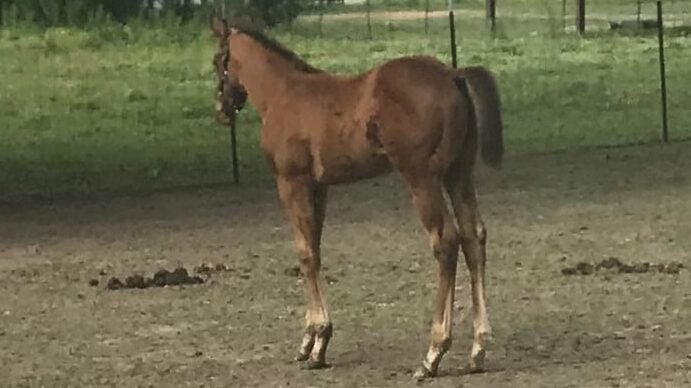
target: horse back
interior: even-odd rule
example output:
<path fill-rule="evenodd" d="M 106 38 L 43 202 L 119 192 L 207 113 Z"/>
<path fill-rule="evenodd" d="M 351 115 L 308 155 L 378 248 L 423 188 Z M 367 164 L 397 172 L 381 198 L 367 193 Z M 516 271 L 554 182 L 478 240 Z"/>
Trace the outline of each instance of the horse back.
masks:
<path fill-rule="evenodd" d="M 434 139 L 439 137 L 443 125 L 442 118 L 445 102 L 458 94 L 453 79 L 454 73 L 435 59 L 426 57 L 405 57 L 390 61 L 356 77 L 339 77 L 324 73 L 307 76 L 299 80 L 284 95 L 283 102 L 278 104 L 266 119 L 262 137 L 262 147 L 274 166 L 295 173 L 311 174 L 317 181 L 330 184 L 348 182 L 378 175 L 391 169 L 389 149 L 398 148 L 403 153 L 407 149 L 431 147 Z"/>

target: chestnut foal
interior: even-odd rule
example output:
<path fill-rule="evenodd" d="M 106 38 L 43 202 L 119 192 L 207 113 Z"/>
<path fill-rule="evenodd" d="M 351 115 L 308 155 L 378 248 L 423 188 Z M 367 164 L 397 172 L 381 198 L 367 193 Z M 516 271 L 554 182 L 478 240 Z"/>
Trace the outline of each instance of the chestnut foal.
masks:
<path fill-rule="evenodd" d="M 227 25 L 224 20 L 212 18 L 211 29 L 219 41 L 219 50 L 214 59 L 218 79 L 217 114 L 220 121 L 227 122 L 242 108 L 247 96 L 261 117 L 261 148 L 275 175 L 280 200 L 293 229 L 295 245 L 307 295 L 306 327 L 297 358 L 311 368 L 324 368 L 326 350 L 332 334 L 332 324 L 327 306 L 324 285 L 320 279 L 320 244 L 329 185 L 356 181 L 394 170 L 401 174 L 409 188 L 439 267 L 438 284 L 429 349 L 420 369 L 415 373 L 419 377 L 434 376 L 443 355 L 450 347 L 458 248 L 462 247 L 471 278 L 474 323 L 474 339 L 470 360 L 471 369 L 482 370 L 486 341 L 490 333 L 485 298 L 486 231 L 478 209 L 472 169 L 479 149 L 483 160 L 490 166 L 499 167 L 503 152 L 502 128 L 499 93 L 492 75 L 481 66 L 455 70 L 430 57 L 405 57 L 392 60 L 355 77 L 333 75 L 310 66 L 284 47 L 257 31 Z M 450 207 L 445 201 L 445 195 L 450 199 Z"/>

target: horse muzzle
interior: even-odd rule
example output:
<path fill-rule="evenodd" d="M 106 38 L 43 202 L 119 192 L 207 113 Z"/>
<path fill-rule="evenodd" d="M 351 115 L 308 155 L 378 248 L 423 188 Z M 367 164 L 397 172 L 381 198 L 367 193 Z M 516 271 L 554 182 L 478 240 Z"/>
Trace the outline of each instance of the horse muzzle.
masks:
<path fill-rule="evenodd" d="M 226 125 L 230 123 L 237 113 L 243 109 L 247 100 L 247 93 L 243 90 L 239 90 L 233 89 L 230 94 L 231 94 L 230 98 L 225 98 L 225 95 L 221 92 L 218 93 L 215 109 L 216 109 L 216 117 L 219 122 Z"/>

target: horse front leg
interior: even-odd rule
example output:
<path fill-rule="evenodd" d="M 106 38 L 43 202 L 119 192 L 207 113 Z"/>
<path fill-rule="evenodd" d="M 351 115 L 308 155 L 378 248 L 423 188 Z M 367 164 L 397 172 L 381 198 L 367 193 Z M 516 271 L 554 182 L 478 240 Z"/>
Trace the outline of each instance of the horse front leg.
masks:
<path fill-rule="evenodd" d="M 295 248 L 298 255 L 300 270 L 303 278 L 306 295 L 305 331 L 296 360 L 301 361 L 308 361 L 305 368 L 312 369 L 322 368 L 326 366 L 325 356 L 328 344 L 332 336 L 332 324 L 330 319 L 324 290 L 324 286 L 319 277 L 321 263 L 320 250 L 320 242 L 326 204 L 326 188 L 315 183 L 308 176 L 291 176 L 287 177 L 279 176 L 276 181 L 283 208 L 291 224 L 293 231 Z"/>

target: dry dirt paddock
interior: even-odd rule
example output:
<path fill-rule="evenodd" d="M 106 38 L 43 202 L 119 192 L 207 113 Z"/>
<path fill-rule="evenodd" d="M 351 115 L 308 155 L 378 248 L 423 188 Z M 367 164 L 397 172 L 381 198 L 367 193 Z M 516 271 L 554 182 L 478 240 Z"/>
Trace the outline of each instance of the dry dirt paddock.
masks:
<path fill-rule="evenodd" d="M 488 278 L 490 316 L 494 331 L 486 373 L 469 375 L 464 370 L 470 345 L 469 293 L 465 268 L 460 266 L 454 347 L 441 364 L 441 377 L 418 384 L 410 377 L 427 347 L 436 266 L 400 181 L 393 176 L 337 188 L 331 192 L 324 242 L 324 269 L 335 332 L 329 354 L 330 370 L 304 371 L 291 361 L 301 334 L 303 298 L 289 236 L 272 185 L 169 193 L 143 197 L 36 205 L 26 204 L 0 208 L 0 387 L 308 387 L 404 387 L 408 386 L 463 387 L 691 387 L 691 154 L 689 142 L 673 145 L 590 150 L 548 155 L 509 157 L 501 173 L 481 172 L 481 204 L 490 234 Z M 223 264 L 222 270 L 204 274 L 205 284 L 141 289 L 105 290 L 107 279 L 184 266 L 189 270 L 203 263 Z M 633 272 L 587 266 L 612 257 L 636 268 Z M 643 263 L 686 265 L 676 273 L 663 273 Z M 564 275 L 561 270 L 578 265 L 577 275 Z"/>

